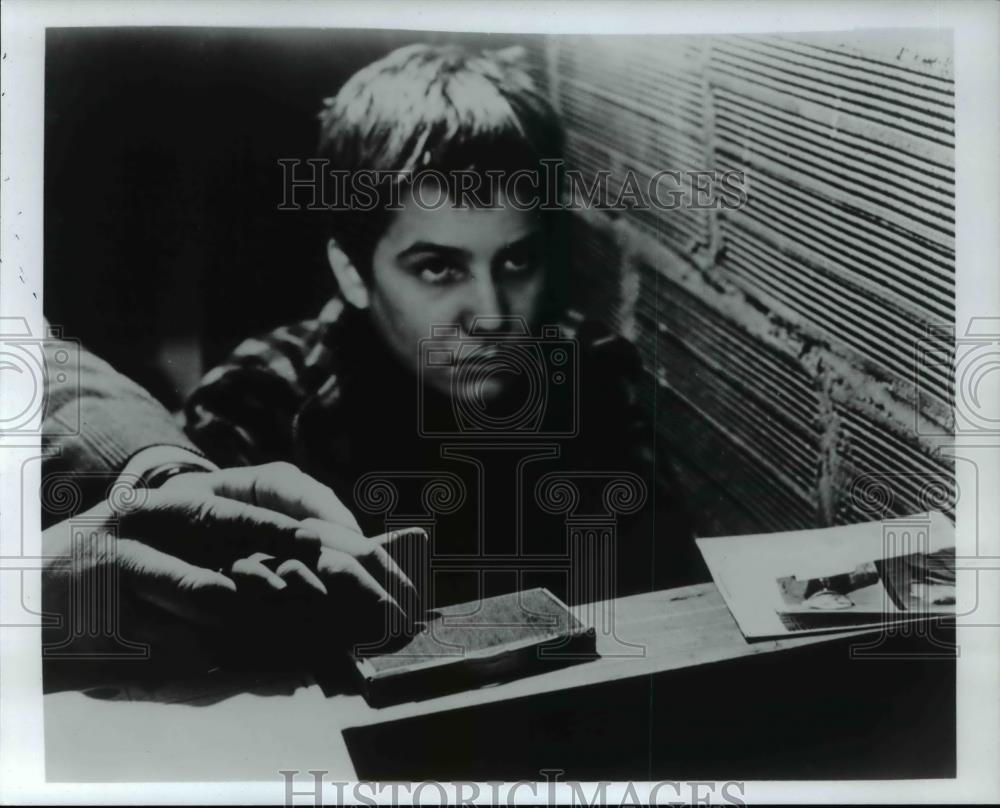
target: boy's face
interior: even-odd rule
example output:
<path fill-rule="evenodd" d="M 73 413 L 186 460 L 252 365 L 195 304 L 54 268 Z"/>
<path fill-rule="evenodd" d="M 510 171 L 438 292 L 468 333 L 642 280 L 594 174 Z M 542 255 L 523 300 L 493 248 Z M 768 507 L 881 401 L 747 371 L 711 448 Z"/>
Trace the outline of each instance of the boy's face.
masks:
<path fill-rule="evenodd" d="M 403 209 L 396 212 L 374 251 L 368 301 L 373 322 L 391 350 L 414 372 L 418 372 L 420 340 L 430 337 L 432 326 L 455 326 L 461 340 L 469 336 L 475 317 L 522 318 L 533 332 L 541 312 L 546 277 L 544 231 L 537 213 L 512 209 L 501 195 L 493 207 L 458 209 L 450 202 L 433 210 L 419 204 L 404 194 Z M 454 366 L 423 367 L 424 382 L 446 394 L 494 396 L 505 388 L 505 375 L 491 372 L 477 382 L 475 391 L 453 389 Z M 501 327 L 496 320 L 479 321 L 476 336 Z M 424 198 L 433 203 L 436 197 L 428 193 Z"/>

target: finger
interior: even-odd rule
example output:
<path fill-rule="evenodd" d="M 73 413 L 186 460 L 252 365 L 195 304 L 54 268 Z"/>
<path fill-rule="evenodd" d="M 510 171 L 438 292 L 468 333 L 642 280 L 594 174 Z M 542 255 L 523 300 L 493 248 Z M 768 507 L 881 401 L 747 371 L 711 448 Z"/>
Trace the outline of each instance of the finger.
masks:
<path fill-rule="evenodd" d="M 141 536 L 144 542 L 162 551 L 201 566 L 215 568 L 260 551 L 283 557 L 297 557 L 308 561 L 315 558 L 323 542 L 314 531 L 304 530 L 298 521 L 286 515 L 224 497 L 179 489 L 152 491 L 143 507 L 120 514 L 122 531 L 130 535 Z"/>
<path fill-rule="evenodd" d="M 119 539 L 115 544 L 121 585 L 139 598 L 183 619 L 203 625 L 217 627 L 223 625 L 235 603 L 236 584 L 221 573 L 193 565 L 179 558 L 171 556 L 143 543 L 129 539 Z"/>
<path fill-rule="evenodd" d="M 428 535 L 424 528 L 414 527 L 390 531 L 371 538 L 370 541 L 376 542 L 379 546 L 383 547 L 392 553 L 394 557 L 399 553 L 418 555 L 425 552 Z"/>
<path fill-rule="evenodd" d="M 395 600 L 375 578 L 353 556 L 336 550 L 324 549 L 320 555 L 316 567 L 316 574 L 326 582 L 328 591 L 337 591 L 345 587 L 362 596 L 362 601 L 366 603 L 385 602 L 399 608 L 399 604 Z M 330 581 L 334 582 L 334 586 L 330 587 Z"/>
<path fill-rule="evenodd" d="M 266 584 L 271 590 L 281 591 L 287 588 L 287 583 L 277 574 L 270 569 L 262 562 L 257 554 L 256 556 L 240 559 L 233 563 L 230 570 L 231 575 L 237 586 L 254 590 L 259 590 L 261 584 Z"/>
<path fill-rule="evenodd" d="M 394 530 L 369 539 L 380 547 L 397 568 L 407 573 L 408 580 L 413 583 L 417 599 L 415 605 L 417 609 L 421 609 L 425 594 L 422 590 L 426 583 L 427 546 L 428 535 L 424 529 L 417 527 L 411 527 L 398 530 Z"/>
<path fill-rule="evenodd" d="M 336 611 L 349 616 L 348 633 L 353 640 L 370 641 L 383 639 L 406 632 L 412 624 L 397 602 L 355 558 L 343 552 L 328 549 L 321 552 L 315 572 L 324 581 Z"/>
<path fill-rule="evenodd" d="M 379 582 L 384 589 L 406 607 L 407 614 L 419 610 L 420 598 L 419 592 L 411 580 L 385 550 L 381 543 L 337 528 L 337 527 L 316 519 L 307 519 L 302 522 L 303 527 L 314 531 L 328 548 L 351 555 Z"/>
<path fill-rule="evenodd" d="M 214 472 L 208 476 L 209 483 L 216 494 L 280 512 L 297 519 L 316 518 L 339 525 L 358 534 L 363 533 L 355 517 L 330 488 L 322 484 L 290 463 L 278 462 L 260 466 L 226 469 Z"/>
<path fill-rule="evenodd" d="M 291 586 L 297 589 L 308 589 L 324 597 L 329 593 L 320 578 L 302 562 L 296 559 L 290 559 L 283 562 L 276 568 L 275 573 Z"/>

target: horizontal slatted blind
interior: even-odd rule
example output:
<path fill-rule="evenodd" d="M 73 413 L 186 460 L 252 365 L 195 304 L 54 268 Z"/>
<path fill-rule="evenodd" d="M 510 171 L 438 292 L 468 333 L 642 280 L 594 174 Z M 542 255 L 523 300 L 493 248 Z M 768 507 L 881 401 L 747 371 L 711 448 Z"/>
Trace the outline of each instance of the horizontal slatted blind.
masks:
<path fill-rule="evenodd" d="M 658 392 L 647 401 L 654 418 L 668 399 L 684 409 L 684 418 L 657 420 L 658 430 L 692 468 L 722 484 L 763 530 L 872 518 L 871 504 L 851 495 L 861 477 L 889 479 L 895 494 L 886 511 L 904 513 L 925 505 L 929 481 L 950 488 L 950 470 L 932 443 L 915 436 L 914 421 L 925 417 L 947 429 L 953 392 L 947 366 L 922 366 L 914 358 L 931 325 L 954 323 L 954 111 L 949 38 L 936 32 L 885 32 L 707 37 L 550 37 L 545 44 L 545 81 L 567 128 L 568 161 L 590 180 L 598 170 L 611 170 L 614 195 L 628 170 L 644 183 L 655 171 L 717 169 L 746 171 L 748 203 L 739 210 L 636 210 L 582 213 L 575 242 L 584 313 L 606 318 L 637 343 Z M 692 423 L 706 431 L 694 437 Z"/>
<path fill-rule="evenodd" d="M 582 171 L 589 185 L 598 170 L 611 170 L 610 194 L 618 194 L 625 171 L 631 171 L 644 185 L 655 172 L 665 168 L 687 171 L 708 169 L 704 123 L 706 96 L 704 90 L 704 61 L 707 43 L 699 40 L 677 39 L 664 49 L 664 38 L 609 37 L 565 37 L 554 40 L 550 63 L 556 105 L 567 127 L 567 160 Z M 705 211 L 679 210 L 667 219 L 646 211 L 633 211 L 635 225 L 662 242 L 684 251 L 708 242 L 709 217 Z"/>
<path fill-rule="evenodd" d="M 714 157 L 719 168 L 744 168 L 750 173 L 750 203 L 743 209 L 720 216 L 727 257 L 725 267 L 741 284 L 797 313 L 823 335 L 900 378 L 913 373 L 915 344 L 927 334 L 927 324 L 954 322 L 953 81 L 944 75 L 922 72 L 871 57 L 832 34 L 712 39 L 709 67 L 716 111 Z M 951 400 L 950 381 L 942 368 L 922 368 L 921 388 L 936 395 L 943 406 Z"/>

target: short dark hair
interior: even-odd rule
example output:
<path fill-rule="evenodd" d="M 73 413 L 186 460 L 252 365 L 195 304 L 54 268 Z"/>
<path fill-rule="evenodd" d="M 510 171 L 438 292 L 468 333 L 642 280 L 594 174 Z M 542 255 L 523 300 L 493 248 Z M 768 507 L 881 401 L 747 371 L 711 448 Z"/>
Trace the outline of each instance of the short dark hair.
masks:
<path fill-rule="evenodd" d="M 320 112 L 321 130 L 318 155 L 329 160 L 331 169 L 342 171 L 416 172 L 430 170 L 446 173 L 458 170 L 537 170 L 543 160 L 561 160 L 564 140 L 558 116 L 525 67 L 525 49 L 516 47 L 495 51 L 472 52 L 461 46 L 416 44 L 399 48 L 354 74 Z M 388 224 L 390 212 L 381 210 L 333 212 L 332 234 L 363 276 L 369 279 L 374 248 Z"/>

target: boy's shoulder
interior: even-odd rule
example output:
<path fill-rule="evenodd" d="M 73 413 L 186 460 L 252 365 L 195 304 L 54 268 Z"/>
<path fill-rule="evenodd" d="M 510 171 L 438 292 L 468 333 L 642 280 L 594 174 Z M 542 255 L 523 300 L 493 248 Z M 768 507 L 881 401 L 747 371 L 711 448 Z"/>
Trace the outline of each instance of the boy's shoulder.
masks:
<path fill-rule="evenodd" d="M 307 384 L 310 378 L 326 378 L 337 361 L 331 334 L 343 328 L 346 322 L 346 307 L 343 301 L 333 297 L 324 307 L 317 316 L 282 325 L 267 332 L 249 337 L 238 344 L 226 361 L 209 372 L 202 381 L 203 386 L 236 370 L 264 370 L 283 379 L 290 384 Z"/>
<path fill-rule="evenodd" d="M 293 424 L 302 407 L 316 397 L 336 399 L 341 382 L 342 359 L 336 346 L 344 342 L 331 333 L 343 325 L 346 310 L 342 302 L 336 300 L 327 304 L 317 317 L 301 320 L 243 340 L 225 361 L 207 373 L 185 402 L 185 430 L 206 453 L 237 465 L 289 458 L 292 452 Z"/>

